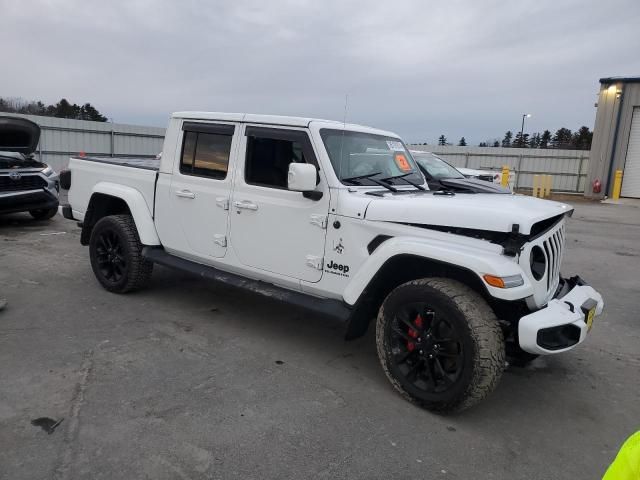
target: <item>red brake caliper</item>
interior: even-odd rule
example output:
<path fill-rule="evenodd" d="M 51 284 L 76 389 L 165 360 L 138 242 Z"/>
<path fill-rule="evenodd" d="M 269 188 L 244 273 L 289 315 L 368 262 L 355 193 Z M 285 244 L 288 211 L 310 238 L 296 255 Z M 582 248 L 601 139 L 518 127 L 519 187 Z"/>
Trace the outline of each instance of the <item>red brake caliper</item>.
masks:
<path fill-rule="evenodd" d="M 418 314 L 414 320 L 414 324 L 417 328 L 421 329 L 423 324 L 422 318 L 420 314 Z M 419 334 L 418 331 L 412 328 L 409 328 L 408 333 L 409 336 L 414 339 L 418 337 Z M 407 342 L 407 347 L 410 353 L 411 352 L 415 349 L 415 344 L 412 340 Z"/>

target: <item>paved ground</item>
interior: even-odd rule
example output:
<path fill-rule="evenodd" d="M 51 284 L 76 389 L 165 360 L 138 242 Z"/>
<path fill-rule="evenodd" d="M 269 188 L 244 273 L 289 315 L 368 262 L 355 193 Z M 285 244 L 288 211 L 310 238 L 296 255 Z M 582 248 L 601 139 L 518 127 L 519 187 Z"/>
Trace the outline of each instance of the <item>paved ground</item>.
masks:
<path fill-rule="evenodd" d="M 97 285 L 89 266 L 87 249 L 79 245 L 79 232 L 73 223 L 57 218 L 50 222 L 34 222 L 22 215 L 0 218 L 0 297 L 8 298 L 8 306 L 0 314 L 0 479 L 191 478 L 461 478 L 510 479 L 599 478 L 626 436 L 640 428 L 640 323 L 635 302 L 640 296 L 640 207 L 579 203 L 569 229 L 571 238 L 563 272 L 579 272 L 603 293 L 608 308 L 585 345 L 560 357 L 536 361 L 530 369 L 508 369 L 497 391 L 480 406 L 454 417 L 437 416 L 410 405 L 393 392 L 378 365 L 372 335 L 351 343 L 342 342 L 342 330 L 319 316 L 158 267 L 149 290 L 126 296 L 111 295 Z M 51 436 L 29 422 L 43 416 L 65 420 Z"/>

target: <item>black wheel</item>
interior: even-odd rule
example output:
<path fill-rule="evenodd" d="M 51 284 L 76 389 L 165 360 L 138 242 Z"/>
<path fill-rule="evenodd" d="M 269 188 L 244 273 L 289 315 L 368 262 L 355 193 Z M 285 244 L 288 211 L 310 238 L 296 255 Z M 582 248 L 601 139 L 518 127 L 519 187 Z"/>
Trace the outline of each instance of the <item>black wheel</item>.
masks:
<path fill-rule="evenodd" d="M 142 248 L 134 221 L 130 215 L 116 215 L 104 217 L 97 222 L 92 231 L 89 245 L 91 265 L 96 277 L 106 290 L 117 293 L 125 293 L 141 288 L 147 284 L 153 269 L 153 263 L 145 259 L 142 255 Z"/>
<path fill-rule="evenodd" d="M 498 383 L 504 368 L 505 350 L 503 335 L 494 313 L 481 296 L 467 286 L 454 280 L 440 278 L 415 280 L 399 286 L 387 296 L 379 312 L 376 328 L 376 337 L 378 353 L 383 369 L 394 387 L 406 398 L 430 410 L 442 412 L 460 411 L 477 403 L 492 391 Z"/>
<path fill-rule="evenodd" d="M 30 215 L 37 220 L 46 220 L 51 218 L 56 215 L 58 208 L 51 208 L 49 209 L 41 209 L 29 210 Z"/>

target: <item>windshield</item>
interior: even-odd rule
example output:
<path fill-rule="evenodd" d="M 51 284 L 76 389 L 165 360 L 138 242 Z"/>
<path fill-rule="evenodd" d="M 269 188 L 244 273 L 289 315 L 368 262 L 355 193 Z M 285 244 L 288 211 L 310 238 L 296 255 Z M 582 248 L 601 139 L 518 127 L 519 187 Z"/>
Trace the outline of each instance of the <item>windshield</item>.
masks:
<path fill-rule="evenodd" d="M 415 154 L 415 160 L 430 177 L 436 180 L 450 178 L 466 178 L 460 172 L 439 157 L 429 153 L 430 154 Z"/>
<path fill-rule="evenodd" d="M 321 129 L 320 133 L 325 147 L 335 172 L 341 182 L 351 185 L 377 185 L 376 180 L 385 180 L 396 185 L 402 185 L 411 182 L 418 184 L 424 184 L 424 179 L 408 150 L 399 138 L 350 131 L 327 129 Z M 348 180 L 358 176 L 357 180 Z"/>

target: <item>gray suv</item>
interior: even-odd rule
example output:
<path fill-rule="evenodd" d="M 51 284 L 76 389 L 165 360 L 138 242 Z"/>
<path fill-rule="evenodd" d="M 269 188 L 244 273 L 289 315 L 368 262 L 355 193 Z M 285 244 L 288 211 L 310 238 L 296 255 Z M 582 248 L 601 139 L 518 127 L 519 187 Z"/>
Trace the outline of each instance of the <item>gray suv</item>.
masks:
<path fill-rule="evenodd" d="M 58 200 L 60 184 L 58 175 L 51 167 L 34 159 L 34 152 L 38 144 L 40 136 L 40 127 L 35 123 L 26 119 L 16 117 L 0 116 L 0 214 L 28 211 L 33 218 L 41 220 L 52 218 L 57 212 L 59 200 Z"/>

